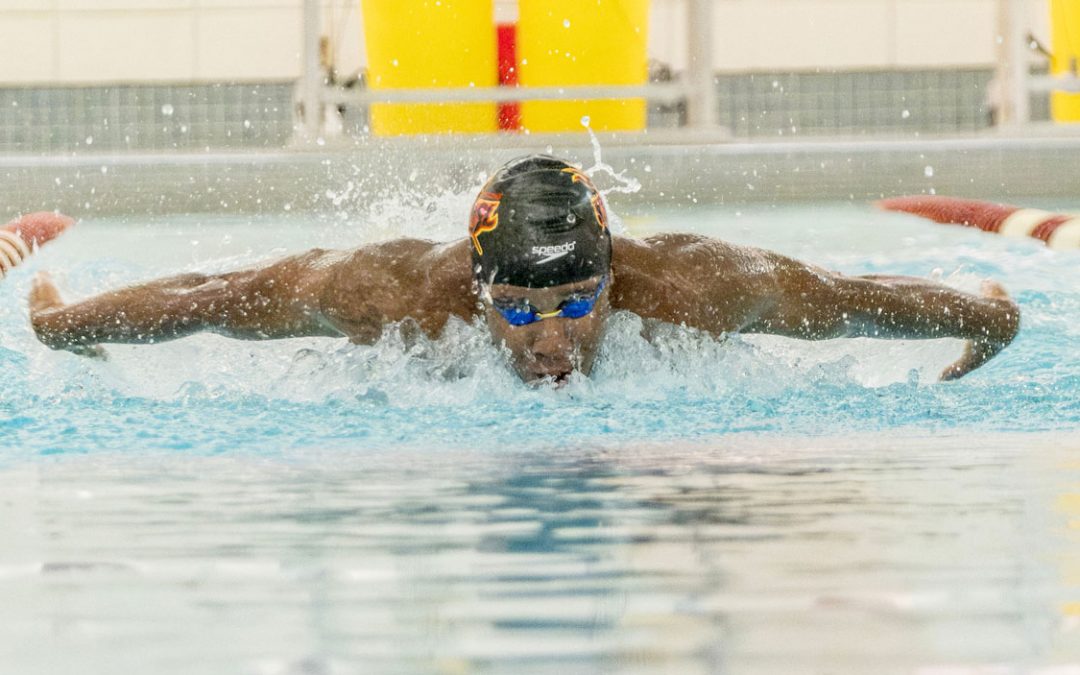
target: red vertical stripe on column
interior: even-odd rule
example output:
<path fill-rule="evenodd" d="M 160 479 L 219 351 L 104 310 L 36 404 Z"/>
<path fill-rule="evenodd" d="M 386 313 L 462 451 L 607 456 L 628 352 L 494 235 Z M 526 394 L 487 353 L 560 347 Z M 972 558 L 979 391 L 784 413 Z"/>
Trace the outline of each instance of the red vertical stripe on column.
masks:
<path fill-rule="evenodd" d="M 500 86 L 518 86 L 518 68 L 516 56 L 516 25 L 511 23 L 497 25 L 498 59 L 498 72 Z M 520 103 L 499 103 L 498 108 L 498 126 L 500 130 L 516 131 L 520 130 Z"/>

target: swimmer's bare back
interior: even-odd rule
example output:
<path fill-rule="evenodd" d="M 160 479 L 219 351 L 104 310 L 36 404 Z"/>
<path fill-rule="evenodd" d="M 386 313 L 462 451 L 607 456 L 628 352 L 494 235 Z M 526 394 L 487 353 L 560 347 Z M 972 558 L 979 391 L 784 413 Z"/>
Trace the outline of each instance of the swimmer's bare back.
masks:
<path fill-rule="evenodd" d="M 51 348 L 71 350 L 103 342 L 152 343 L 207 331 L 245 340 L 306 336 L 344 336 L 359 344 L 377 341 L 384 325 L 410 318 L 429 336 L 437 336 L 452 316 L 470 320 L 483 311 L 473 290 L 469 240 L 440 244 L 409 238 L 365 246 L 350 252 L 315 250 L 253 269 L 214 275 L 182 275 L 108 293 L 73 304 L 64 304 L 46 276 L 37 279 L 30 300 L 32 325 L 40 340 Z M 874 276 L 846 277 L 770 252 L 694 235 L 664 234 L 640 240 L 613 238 L 611 306 L 651 319 L 698 328 L 717 335 L 732 332 L 767 333 L 806 339 L 821 339 L 856 336 L 913 339 L 952 337 L 969 341 L 964 355 L 942 373 L 942 379 L 955 379 L 980 366 L 1012 341 L 1019 327 L 1019 310 L 998 284 L 985 285 L 982 298 L 918 278 Z"/>

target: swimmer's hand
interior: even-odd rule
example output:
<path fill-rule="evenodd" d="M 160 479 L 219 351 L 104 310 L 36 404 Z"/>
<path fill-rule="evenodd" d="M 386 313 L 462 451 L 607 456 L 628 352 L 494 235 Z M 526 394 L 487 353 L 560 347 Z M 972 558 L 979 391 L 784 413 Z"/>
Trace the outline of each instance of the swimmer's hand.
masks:
<path fill-rule="evenodd" d="M 982 283 L 981 292 L 983 297 L 991 301 L 996 315 L 986 336 L 968 340 L 962 357 L 946 368 L 940 375 L 940 381 L 948 381 L 957 379 L 979 367 L 994 356 L 1010 343 L 1018 331 L 1020 310 L 1001 285 L 991 280 L 987 280 Z"/>
<path fill-rule="evenodd" d="M 29 298 L 31 323 L 38 339 L 50 348 L 66 350 L 81 356 L 103 360 L 107 360 L 107 353 L 100 345 L 67 344 L 56 340 L 47 326 L 45 319 L 51 310 L 62 308 L 64 303 L 50 275 L 46 272 L 40 272 L 35 276 Z"/>

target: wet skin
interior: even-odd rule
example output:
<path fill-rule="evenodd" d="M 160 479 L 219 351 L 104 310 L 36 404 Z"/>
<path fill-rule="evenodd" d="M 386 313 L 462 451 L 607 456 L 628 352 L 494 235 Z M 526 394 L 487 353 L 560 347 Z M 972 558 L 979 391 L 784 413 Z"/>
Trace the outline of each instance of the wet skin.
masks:
<path fill-rule="evenodd" d="M 592 315 L 578 319 L 548 319 L 529 326 L 513 328 L 484 303 L 471 273 L 471 245 L 468 239 L 445 243 L 403 238 L 346 251 L 315 250 L 252 269 L 213 275 L 191 274 L 157 280 L 66 304 L 47 275 L 37 278 L 30 299 L 31 322 L 38 338 L 50 348 L 95 353 L 85 348 L 103 343 L 153 343 L 205 331 L 242 339 L 266 339 L 305 336 L 344 336 L 356 343 L 369 344 L 379 339 L 386 324 L 405 322 L 432 338 L 438 337 L 452 316 L 468 322 L 483 317 L 496 343 L 506 345 L 515 371 L 527 381 L 543 378 L 564 379 L 569 370 L 590 371 L 609 311 L 624 310 L 652 320 L 695 328 L 719 336 L 730 332 L 765 333 L 812 340 L 842 337 L 871 337 L 896 339 L 959 338 L 967 342 L 964 354 L 941 374 L 941 379 L 955 379 L 979 367 L 1011 342 L 1019 328 L 1020 310 L 998 283 L 985 281 L 981 296 L 965 293 L 926 279 L 875 275 L 845 276 L 771 252 L 695 235 L 663 234 L 641 239 L 614 237 L 611 279 Z M 492 287 L 492 294 L 528 298 L 540 311 L 552 310 L 578 287 L 571 284 L 543 289 Z M 580 284 L 595 289 L 595 281 Z"/>

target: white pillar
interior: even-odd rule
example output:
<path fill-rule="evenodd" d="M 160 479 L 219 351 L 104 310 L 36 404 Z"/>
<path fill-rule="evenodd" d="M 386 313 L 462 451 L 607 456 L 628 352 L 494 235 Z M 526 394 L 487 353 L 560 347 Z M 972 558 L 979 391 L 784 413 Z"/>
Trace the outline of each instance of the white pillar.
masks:
<path fill-rule="evenodd" d="M 998 64 L 994 85 L 997 89 L 991 92 L 991 99 L 997 98 L 999 125 L 1024 125 L 1030 122 L 1030 48 L 1028 44 L 1029 23 L 1028 18 L 1028 0 L 999 0 L 998 13 L 998 29 L 1000 41 L 998 52 Z"/>
<path fill-rule="evenodd" d="M 321 65 L 320 40 L 322 31 L 320 0 L 304 0 L 304 9 L 302 26 L 303 34 L 303 71 L 300 89 L 300 98 L 303 108 L 302 131 L 307 140 L 314 140 L 321 133 L 323 110 L 322 93 L 325 83 Z"/>
<path fill-rule="evenodd" d="M 691 91 L 688 98 L 688 123 L 690 127 L 698 129 L 712 129 L 716 127 L 718 119 L 718 107 L 714 75 L 713 52 L 713 23 L 712 0 L 688 0 L 687 23 L 687 38 L 689 57 L 688 80 Z"/>

